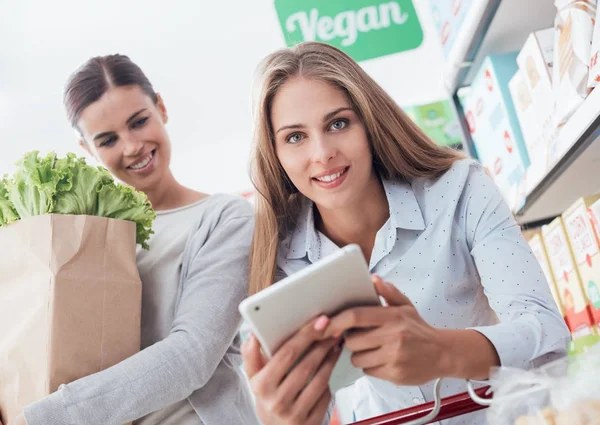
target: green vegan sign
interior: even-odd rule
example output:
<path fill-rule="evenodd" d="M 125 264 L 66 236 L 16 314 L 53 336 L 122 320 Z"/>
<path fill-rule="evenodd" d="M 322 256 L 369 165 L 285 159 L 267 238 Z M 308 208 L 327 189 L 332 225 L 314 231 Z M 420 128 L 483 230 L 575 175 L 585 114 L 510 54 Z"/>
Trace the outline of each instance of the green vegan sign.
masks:
<path fill-rule="evenodd" d="M 303 41 L 321 41 L 336 46 L 358 61 L 365 60 L 415 49 L 420 46 L 423 40 L 423 32 L 412 0 L 398 0 L 392 1 L 378 0 L 275 0 L 275 6 L 287 45 L 292 46 Z"/>

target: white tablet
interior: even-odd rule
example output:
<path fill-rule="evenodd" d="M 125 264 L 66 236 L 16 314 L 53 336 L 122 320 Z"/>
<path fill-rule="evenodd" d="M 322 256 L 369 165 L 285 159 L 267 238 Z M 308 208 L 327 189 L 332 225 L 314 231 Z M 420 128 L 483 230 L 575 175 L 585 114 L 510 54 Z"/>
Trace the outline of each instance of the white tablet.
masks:
<path fill-rule="evenodd" d="M 352 244 L 280 281 L 243 301 L 238 308 L 262 346 L 265 354 L 270 358 L 284 342 L 310 320 L 322 314 L 331 317 L 341 311 L 351 307 L 375 305 L 382 305 L 376 292 L 364 257 L 358 245 Z M 333 392 L 351 384 L 363 375 L 362 370 L 353 367 L 350 361 L 350 351 L 344 349 L 330 379 L 330 387 Z"/>

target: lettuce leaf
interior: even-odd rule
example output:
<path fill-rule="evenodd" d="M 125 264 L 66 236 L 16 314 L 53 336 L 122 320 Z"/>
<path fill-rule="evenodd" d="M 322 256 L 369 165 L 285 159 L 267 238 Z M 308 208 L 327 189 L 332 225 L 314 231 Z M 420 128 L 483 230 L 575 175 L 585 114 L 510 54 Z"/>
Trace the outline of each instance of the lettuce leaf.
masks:
<path fill-rule="evenodd" d="M 146 195 L 133 189 L 133 188 L 112 183 L 102 185 L 98 192 L 97 210 L 96 215 L 117 219 L 132 221 L 136 223 L 137 242 L 145 249 L 149 249 L 147 242 L 153 232 L 152 229 L 152 223 L 156 215 Z"/>
<path fill-rule="evenodd" d="M 37 150 L 26 154 L 17 164 L 17 170 L 12 178 L 6 178 L 0 181 L 0 227 L 22 218 L 51 213 L 62 214 L 93 215 L 136 222 L 136 240 L 144 249 L 149 249 L 148 240 L 153 233 L 152 224 L 156 215 L 146 195 L 130 187 L 115 183 L 114 179 L 105 168 L 88 165 L 84 158 L 80 158 L 70 152 L 63 158 L 58 158 L 54 152 L 42 158 Z"/>
<path fill-rule="evenodd" d="M 8 197 L 7 182 L 6 178 L 3 178 L 0 182 L 0 227 L 5 226 L 19 219 L 19 217 Z"/>
<path fill-rule="evenodd" d="M 55 197 L 55 203 L 51 212 L 61 214 L 90 215 L 97 215 L 98 190 L 105 184 L 114 182 L 112 176 L 104 169 L 87 165 L 84 158 L 77 158 L 74 154 L 69 154 L 63 159 L 56 160 L 55 170 L 64 177 L 59 183 Z"/>
<path fill-rule="evenodd" d="M 8 197 L 18 215 L 22 218 L 46 214 L 52 211 L 53 205 L 53 198 L 56 192 L 58 184 L 62 176 L 54 170 L 54 164 L 56 160 L 56 154 L 52 153 L 43 158 L 38 157 L 38 151 L 34 151 L 27 154 L 16 164 L 18 167 L 12 179 L 7 180 L 6 186 L 8 191 Z"/>

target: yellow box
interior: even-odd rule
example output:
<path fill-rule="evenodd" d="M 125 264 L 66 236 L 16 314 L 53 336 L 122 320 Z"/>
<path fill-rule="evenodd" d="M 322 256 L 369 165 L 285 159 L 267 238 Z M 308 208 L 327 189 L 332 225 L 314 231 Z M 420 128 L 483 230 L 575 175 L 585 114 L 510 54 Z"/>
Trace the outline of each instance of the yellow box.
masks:
<path fill-rule="evenodd" d="M 542 228 L 543 239 L 547 252 L 552 272 L 555 280 L 559 298 L 564 310 L 565 319 L 573 335 L 577 337 L 592 333 L 593 325 L 588 308 L 587 298 L 584 292 L 578 270 L 576 266 L 562 218 L 558 217 L 548 225 Z"/>
<path fill-rule="evenodd" d="M 589 311 L 595 326 L 600 326 L 600 292 L 598 286 L 600 282 L 600 245 L 594 231 L 590 210 L 591 206 L 600 198 L 600 194 L 581 198 L 563 213 L 563 219 L 584 290 Z"/>
<path fill-rule="evenodd" d="M 528 239 L 528 243 L 539 263 L 542 269 L 550 288 L 551 293 L 556 304 L 560 312 L 563 316 L 565 315 L 563 306 L 559 296 L 555 280 L 551 270 L 545 246 L 540 232 L 539 232 Z"/>

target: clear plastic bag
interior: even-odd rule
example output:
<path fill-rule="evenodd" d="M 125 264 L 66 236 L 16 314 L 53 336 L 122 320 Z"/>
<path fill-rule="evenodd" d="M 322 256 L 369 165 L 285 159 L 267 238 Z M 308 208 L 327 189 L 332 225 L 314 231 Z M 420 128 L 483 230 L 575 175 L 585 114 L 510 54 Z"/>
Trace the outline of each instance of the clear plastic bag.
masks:
<path fill-rule="evenodd" d="M 561 359 L 534 370 L 526 371 L 507 368 L 498 368 L 489 381 L 494 393 L 493 401 L 487 413 L 489 425 L 600 425 L 600 345 L 597 345 L 585 353 L 581 354 L 574 359 Z"/>

